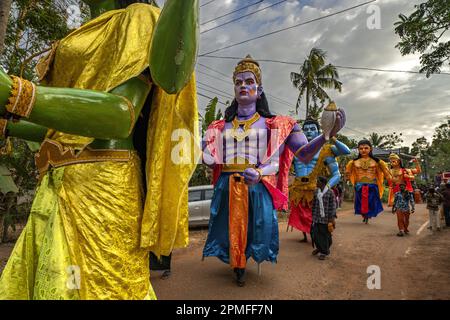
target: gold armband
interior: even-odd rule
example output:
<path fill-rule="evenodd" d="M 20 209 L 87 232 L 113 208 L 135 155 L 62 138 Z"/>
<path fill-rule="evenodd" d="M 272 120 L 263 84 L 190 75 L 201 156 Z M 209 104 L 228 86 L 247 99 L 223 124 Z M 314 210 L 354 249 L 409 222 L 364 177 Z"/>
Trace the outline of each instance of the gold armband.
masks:
<path fill-rule="evenodd" d="M 27 80 L 15 76 L 11 76 L 13 82 L 10 95 L 8 102 L 6 106 L 7 111 L 12 114 L 27 118 L 28 118 L 34 106 L 36 98 L 36 88 L 35 84 Z"/>
<path fill-rule="evenodd" d="M 7 138 L 6 136 L 7 124 L 7 120 L 5 119 L 0 119 L 0 139 L 2 140 Z"/>
<path fill-rule="evenodd" d="M 261 180 L 263 176 L 262 169 L 256 168 L 255 170 L 258 172 L 260 177 L 259 176 L 259 180 Z"/>

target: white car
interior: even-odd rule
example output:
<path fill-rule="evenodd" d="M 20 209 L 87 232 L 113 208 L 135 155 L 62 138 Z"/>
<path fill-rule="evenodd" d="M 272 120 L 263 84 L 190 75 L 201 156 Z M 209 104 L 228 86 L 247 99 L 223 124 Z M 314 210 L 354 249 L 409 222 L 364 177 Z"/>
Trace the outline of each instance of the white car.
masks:
<path fill-rule="evenodd" d="M 188 192 L 188 202 L 189 212 L 189 227 L 204 226 L 208 226 L 209 222 L 210 214 L 210 210 L 211 200 L 213 196 L 214 189 L 214 185 L 205 185 L 201 186 L 189 187 Z"/>

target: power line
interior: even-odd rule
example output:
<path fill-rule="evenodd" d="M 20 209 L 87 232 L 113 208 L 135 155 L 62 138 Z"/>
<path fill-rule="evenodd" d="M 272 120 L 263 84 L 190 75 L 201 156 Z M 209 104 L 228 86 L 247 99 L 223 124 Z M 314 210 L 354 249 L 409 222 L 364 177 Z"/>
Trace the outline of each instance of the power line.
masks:
<path fill-rule="evenodd" d="M 361 4 L 341 10 L 331 14 L 326 15 L 321 17 L 306 21 L 305 22 L 288 27 L 284 28 L 274 31 L 252 38 L 236 43 L 219 48 L 199 55 L 200 57 L 203 56 L 236 46 L 253 41 L 267 36 L 282 32 L 283 31 L 295 28 L 304 25 L 317 21 L 325 19 L 329 17 L 337 15 L 354 9 L 368 4 L 376 1 L 378 0 L 371 0 Z"/>
<path fill-rule="evenodd" d="M 228 97 L 222 94 L 216 92 L 212 90 L 205 88 L 207 89 L 200 87 L 197 88 L 202 90 L 213 94 L 216 95 L 223 97 L 228 98 Z"/>
<path fill-rule="evenodd" d="M 205 6 L 217 0 L 212 0 L 208 2 L 201 5 L 199 6 L 201 7 Z"/>
<path fill-rule="evenodd" d="M 214 98 L 203 94 L 199 92 L 197 92 L 197 95 L 211 100 L 214 99 Z M 222 104 L 223 105 L 227 106 L 227 105 L 218 99 L 218 103 Z"/>
<path fill-rule="evenodd" d="M 225 14 L 214 18 L 200 24 L 202 26 L 208 23 L 219 19 L 237 12 L 240 11 L 241 11 L 247 8 L 255 5 L 260 3 L 264 1 L 265 0 L 259 0 L 259 1 L 254 3 L 240 8 Z"/>
<path fill-rule="evenodd" d="M 334 67 L 342 69 L 363 70 L 369 71 L 386 72 L 406 73 L 415 74 L 424 74 L 418 71 L 401 70 L 385 69 L 366 67 L 360 67 L 346 66 L 334 65 Z M 278 60 L 270 59 L 258 59 L 259 62 L 279 63 L 281 64 L 294 65 L 298 66 L 303 64 L 303 62 L 294 62 Z M 202 58 L 215 58 L 226 59 L 241 60 L 244 58 L 227 56 L 205 55 L 207 56 L 202 56 Z M 436 73 L 434 74 L 450 75 L 450 73 L 442 72 L 440 73 Z"/>
<path fill-rule="evenodd" d="M 249 16 L 260 12 L 272 7 L 280 4 L 289 0 L 283 0 L 269 6 L 262 8 L 253 12 L 251 12 L 247 14 L 236 18 L 232 20 L 226 22 L 222 24 L 218 25 L 206 30 L 203 31 L 199 34 L 202 34 L 218 28 L 231 23 L 242 19 Z"/>
<path fill-rule="evenodd" d="M 207 84 L 205 84 L 197 80 L 197 83 L 208 88 L 210 88 L 217 91 L 218 92 L 225 94 L 226 96 L 232 98 L 230 99 L 234 99 L 234 97 L 228 93 L 224 91 L 218 89 L 214 87 Z"/>

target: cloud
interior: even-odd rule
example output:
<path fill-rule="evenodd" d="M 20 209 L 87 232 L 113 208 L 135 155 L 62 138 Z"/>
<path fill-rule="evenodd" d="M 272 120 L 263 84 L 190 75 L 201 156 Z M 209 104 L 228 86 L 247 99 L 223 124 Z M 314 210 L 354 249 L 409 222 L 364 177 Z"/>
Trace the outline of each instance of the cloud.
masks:
<path fill-rule="evenodd" d="M 400 13 L 409 14 L 414 10 L 414 5 L 423 1 L 399 0 L 394 1 L 380 0 L 374 3 L 380 8 L 381 18 L 381 29 L 370 30 L 367 26 L 367 20 L 370 16 L 365 7 L 358 8 L 341 14 L 214 53 L 221 56 L 236 56 L 243 57 L 249 53 L 257 59 L 272 59 L 286 61 L 302 62 L 313 46 L 327 51 L 327 61 L 337 66 L 364 67 L 399 70 L 419 70 L 419 58 L 413 55 L 402 57 L 395 46 L 399 40 L 393 29 Z M 346 110 L 348 117 L 348 128 L 342 132 L 356 139 L 375 131 L 379 133 L 402 132 L 405 140 L 404 145 L 409 145 L 417 138 L 423 136 L 431 138 L 434 130 L 450 113 L 450 76 L 435 75 L 428 79 L 423 75 L 342 69 L 338 69 L 343 86 L 342 93 L 328 91 L 331 97 Z M 345 0 L 303 0 L 301 1 L 289 1 L 201 35 L 200 54 L 209 51 L 326 15 L 355 5 L 355 1 Z M 264 88 L 266 92 L 283 100 L 289 102 L 289 106 L 277 99 L 269 98 L 272 110 L 279 114 L 288 114 L 294 107 L 299 93 L 290 83 L 290 72 L 299 70 L 299 66 L 265 62 L 261 62 Z M 197 64 L 197 79 L 220 90 L 233 93 L 231 78 L 232 72 L 237 61 L 233 60 L 202 57 L 197 61 L 227 75 L 226 77 Z M 218 1 L 201 8 L 201 20 L 205 21 L 244 6 L 241 1 L 232 0 L 226 4 Z M 209 24 L 208 28 L 277 2 L 276 0 L 270 0 Z M 204 98 L 199 98 L 199 105 L 202 110 L 208 101 Z M 214 79 L 202 73 L 207 73 L 222 80 Z M 299 115 L 304 118 L 304 107 Z"/>

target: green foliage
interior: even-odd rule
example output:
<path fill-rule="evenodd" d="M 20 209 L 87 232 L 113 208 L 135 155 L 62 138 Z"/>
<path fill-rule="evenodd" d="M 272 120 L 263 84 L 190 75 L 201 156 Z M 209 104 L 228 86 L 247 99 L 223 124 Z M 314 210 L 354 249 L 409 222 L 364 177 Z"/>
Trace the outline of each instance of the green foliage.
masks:
<path fill-rule="evenodd" d="M 334 89 L 341 92 L 342 88 L 342 84 L 339 80 L 337 68 L 330 64 L 325 64 L 326 52 L 317 48 L 313 48 L 301 67 L 300 69 L 300 73 L 292 72 L 290 75 L 293 86 L 299 90 L 299 94 L 296 105 L 296 111 L 297 115 L 302 101 L 305 97 L 306 113 L 306 118 L 311 117 L 315 119 L 319 118 L 326 100 L 331 101 L 331 99 L 325 90 L 326 89 Z"/>
<path fill-rule="evenodd" d="M 213 121 L 222 119 L 223 115 L 221 109 L 217 109 L 218 98 L 214 97 L 208 104 L 206 108 L 205 109 L 205 115 L 200 117 L 202 125 L 202 133 L 203 135 L 206 131 L 208 127 Z"/>
<path fill-rule="evenodd" d="M 398 133 L 394 132 L 390 134 L 388 134 L 382 135 L 375 132 L 372 132 L 367 139 L 371 142 L 372 146 L 375 147 L 385 149 L 392 149 L 398 147 L 399 144 L 403 143 L 402 134 L 403 133 Z"/>
<path fill-rule="evenodd" d="M 396 46 L 400 51 L 402 55 L 405 55 L 417 53 L 421 54 L 420 58 L 421 66 L 420 72 L 425 73 L 428 78 L 433 73 L 439 73 L 442 67 L 446 64 L 450 65 L 450 41 L 446 33 L 450 27 L 450 2 L 447 0 L 430 0 L 414 6 L 416 10 L 408 16 L 401 14 L 399 16 L 400 21 L 395 23 L 395 33 L 399 35 L 401 40 Z"/>
<path fill-rule="evenodd" d="M 209 167 L 204 164 L 198 164 L 189 182 L 189 186 L 193 186 L 208 185 L 212 184 L 212 171 Z"/>
<path fill-rule="evenodd" d="M 66 10 L 69 2 L 65 0 L 13 0 L 12 6 L 8 23 L 5 41 L 5 49 L 0 59 L 0 64 L 11 74 L 15 74 L 31 80 L 36 80 L 36 75 L 34 70 L 38 57 L 44 52 L 51 47 L 51 43 L 65 36 L 69 31 L 66 23 L 67 19 L 67 14 Z"/>
<path fill-rule="evenodd" d="M 358 142 L 354 139 L 348 137 L 342 134 L 337 133 L 339 134 L 336 135 L 337 140 L 338 140 L 343 143 L 347 145 L 350 149 L 356 148 Z"/>
<path fill-rule="evenodd" d="M 450 171 L 450 118 L 447 118 L 447 120 L 436 128 L 432 140 L 431 145 L 424 136 L 419 138 L 412 144 L 411 153 L 421 158 L 424 173 L 427 178 L 433 177 L 435 175 L 440 172 L 446 171 Z"/>
<path fill-rule="evenodd" d="M 29 213 L 31 206 L 31 201 L 37 181 L 38 172 L 35 166 L 34 159 L 34 154 L 29 148 L 26 142 L 19 139 L 11 138 L 12 144 L 12 152 L 9 156 L 0 156 L 0 167 L 5 168 L 10 171 L 11 177 L 15 184 L 18 188 L 17 192 L 12 192 L 0 193 L 0 222 L 2 225 L 0 229 L 3 230 L 0 235 L 0 242 L 8 241 L 7 232 L 10 227 L 14 231 L 18 222 L 23 220 Z M 18 205 L 19 198 L 23 198 L 26 200 L 20 205 Z"/>

